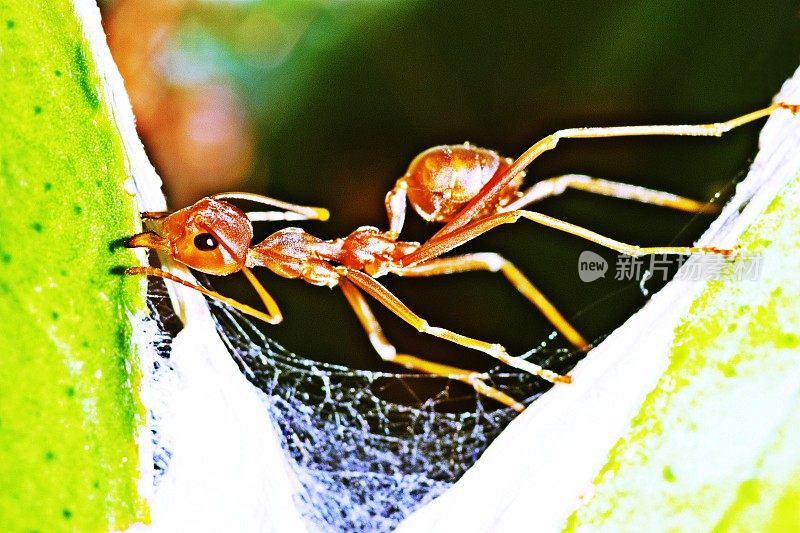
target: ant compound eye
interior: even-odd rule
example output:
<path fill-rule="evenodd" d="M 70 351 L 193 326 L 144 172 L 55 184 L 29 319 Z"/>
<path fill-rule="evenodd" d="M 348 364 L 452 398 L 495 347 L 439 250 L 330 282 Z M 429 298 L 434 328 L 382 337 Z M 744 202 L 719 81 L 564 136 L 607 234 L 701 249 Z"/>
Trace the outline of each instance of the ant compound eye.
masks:
<path fill-rule="evenodd" d="M 216 249 L 219 244 L 217 240 L 209 233 L 202 233 L 197 235 L 194 239 L 194 244 L 197 249 L 203 251 L 211 251 Z"/>

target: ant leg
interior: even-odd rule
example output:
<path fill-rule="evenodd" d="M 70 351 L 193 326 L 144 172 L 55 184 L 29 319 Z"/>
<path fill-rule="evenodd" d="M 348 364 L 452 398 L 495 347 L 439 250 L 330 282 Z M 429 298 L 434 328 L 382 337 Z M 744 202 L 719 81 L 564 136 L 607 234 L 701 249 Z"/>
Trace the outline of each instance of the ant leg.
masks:
<path fill-rule="evenodd" d="M 275 324 L 282 322 L 283 318 L 282 314 L 276 302 L 251 271 L 248 267 L 242 266 L 241 271 L 256 291 L 262 302 L 265 306 L 269 317 L 271 317 L 271 321 L 267 320 L 268 323 Z"/>
<path fill-rule="evenodd" d="M 504 212 L 516 210 L 543 199 L 561 194 L 568 188 L 574 189 L 621 199 L 627 199 L 649 204 L 662 206 L 688 212 L 708 214 L 718 214 L 720 210 L 719 206 L 701 202 L 670 193 L 633 185 L 577 174 L 569 174 L 543 180 L 535 184 L 499 211 Z"/>
<path fill-rule="evenodd" d="M 143 220 L 156 220 L 164 218 L 172 213 L 168 211 L 149 211 L 147 212 L 142 212 L 140 215 Z"/>
<path fill-rule="evenodd" d="M 451 257 L 434 259 L 421 264 L 392 271 L 396 275 L 406 277 L 417 277 L 441 275 L 480 270 L 495 272 L 501 272 L 515 288 L 533 304 L 569 342 L 579 349 L 586 350 L 591 346 L 584 338 L 563 316 L 549 300 L 509 261 L 495 253 L 476 253 Z"/>
<path fill-rule="evenodd" d="M 136 275 L 157 276 L 191 288 L 209 297 L 227 304 L 246 314 L 272 324 L 278 324 L 284 319 L 276 303 L 248 269 L 242 269 L 247 277 L 258 293 L 267 308 L 267 313 L 256 309 L 213 291 L 157 268 L 137 266 L 127 268 L 125 273 L 129 275 Z"/>
<path fill-rule="evenodd" d="M 345 296 L 368 335 L 372 345 L 382 360 L 400 365 L 411 370 L 419 371 L 460 381 L 473 387 L 478 393 L 510 407 L 519 412 L 524 411 L 524 406 L 506 394 L 484 383 L 485 376 L 477 372 L 427 361 L 411 355 L 397 353 L 396 349 L 386 338 L 379 323 L 374 316 L 364 297 L 358 289 L 346 279 L 340 279 L 340 286 Z"/>
<path fill-rule="evenodd" d="M 407 183 L 403 177 L 397 180 L 393 189 L 385 196 L 385 203 L 389 225 L 389 234 L 394 240 L 398 237 L 402 229 L 404 222 L 406 213 L 407 205 L 406 201 L 407 197 Z"/>
<path fill-rule="evenodd" d="M 573 128 L 559 130 L 532 145 L 503 172 L 496 174 L 467 205 L 432 237 L 430 244 L 467 225 L 480 213 L 496 205 L 506 186 L 530 165 L 538 157 L 544 152 L 554 149 L 561 139 L 577 138 L 602 138 L 628 136 L 719 136 L 737 127 L 767 116 L 779 109 L 787 109 L 794 113 L 800 112 L 800 105 L 778 102 L 767 107 L 724 122 L 710 124 L 690 125 L 661 125 Z M 429 244 L 424 244 L 420 249 L 422 253 Z"/>
<path fill-rule="evenodd" d="M 502 345 L 489 343 L 459 334 L 446 329 L 432 326 L 425 320 L 414 313 L 394 295 L 373 278 L 362 272 L 341 266 L 336 268 L 338 273 L 371 296 L 400 318 L 420 331 L 457 344 L 483 352 L 510 366 L 538 376 L 548 381 L 569 383 L 572 379 L 568 376 L 563 376 L 523 359 L 510 356 Z"/>
<path fill-rule="evenodd" d="M 714 247 L 642 247 L 628 244 L 609 238 L 587 229 L 537 212 L 521 210 L 493 214 L 474 222 L 424 246 L 400 260 L 401 265 L 406 266 L 415 265 L 427 260 L 435 258 L 460 245 L 502 224 L 514 223 L 522 217 L 539 224 L 580 237 L 626 255 L 636 257 L 655 254 L 676 254 L 680 255 L 699 254 L 714 254 L 730 257 L 734 254 L 734 250 Z"/>

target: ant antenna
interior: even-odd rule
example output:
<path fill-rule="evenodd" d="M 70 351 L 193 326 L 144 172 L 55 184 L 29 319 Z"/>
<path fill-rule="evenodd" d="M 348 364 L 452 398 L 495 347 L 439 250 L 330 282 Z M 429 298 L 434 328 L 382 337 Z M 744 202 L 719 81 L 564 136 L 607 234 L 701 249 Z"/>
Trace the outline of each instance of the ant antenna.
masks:
<path fill-rule="evenodd" d="M 247 213 L 249 220 L 254 221 L 304 220 L 314 220 L 327 221 L 330 215 L 328 210 L 324 208 L 297 205 L 261 195 L 245 192 L 228 192 L 214 195 L 210 198 L 221 200 L 228 199 L 237 199 L 249 201 L 285 210 L 281 212 L 269 211 L 255 211 Z"/>

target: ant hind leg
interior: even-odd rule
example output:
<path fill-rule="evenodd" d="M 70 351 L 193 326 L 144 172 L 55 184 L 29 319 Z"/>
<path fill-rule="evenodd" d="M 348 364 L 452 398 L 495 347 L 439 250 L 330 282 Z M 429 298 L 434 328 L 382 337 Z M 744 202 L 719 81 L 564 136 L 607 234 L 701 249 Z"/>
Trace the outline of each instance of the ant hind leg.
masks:
<path fill-rule="evenodd" d="M 582 350 L 587 350 L 591 347 L 586 340 L 566 319 L 546 297 L 510 261 L 495 253 L 475 253 L 450 257 L 433 259 L 421 264 L 392 271 L 396 275 L 406 277 L 424 277 L 482 270 L 492 272 L 501 272 L 512 285 L 536 307 L 537 307 L 556 329 L 575 347 Z"/>
<path fill-rule="evenodd" d="M 397 364 L 414 371 L 419 371 L 460 381 L 473 387 L 478 393 L 501 403 L 519 412 L 525 410 L 523 405 L 508 395 L 484 382 L 486 376 L 478 372 L 428 361 L 411 355 L 398 353 L 396 349 L 388 340 L 383 333 L 382 329 L 360 291 L 346 279 L 341 279 L 339 285 L 369 338 L 372 345 L 381 358 L 385 361 Z"/>
<path fill-rule="evenodd" d="M 694 254 L 712 254 L 730 258 L 735 257 L 735 249 L 731 249 L 715 247 L 667 246 L 643 247 L 624 243 L 571 223 L 537 212 L 522 210 L 496 213 L 485 217 L 456 230 L 438 239 L 433 239 L 401 260 L 402 266 L 415 266 L 436 258 L 453 249 L 500 225 L 517 222 L 521 217 L 538 224 L 577 236 L 623 254 L 635 257 L 657 254 L 687 255 Z"/>
<path fill-rule="evenodd" d="M 483 352 L 510 366 L 537 376 L 554 383 L 558 382 L 565 383 L 571 382 L 571 378 L 553 372 L 522 358 L 510 356 L 503 345 L 490 343 L 459 334 L 444 328 L 432 326 L 425 320 L 413 312 L 393 294 L 376 280 L 362 272 L 344 267 L 337 267 L 337 272 L 344 278 L 373 297 L 393 313 L 419 331 L 454 343 L 469 348 Z"/>
<path fill-rule="evenodd" d="M 544 199 L 562 194 L 569 188 L 615 198 L 626 199 L 648 204 L 662 206 L 687 212 L 706 214 L 718 214 L 720 210 L 719 206 L 694 200 L 667 192 L 609 180 L 601 179 L 579 174 L 569 174 L 546 179 L 536 183 L 499 211 L 506 212 L 521 209 L 526 206 Z"/>

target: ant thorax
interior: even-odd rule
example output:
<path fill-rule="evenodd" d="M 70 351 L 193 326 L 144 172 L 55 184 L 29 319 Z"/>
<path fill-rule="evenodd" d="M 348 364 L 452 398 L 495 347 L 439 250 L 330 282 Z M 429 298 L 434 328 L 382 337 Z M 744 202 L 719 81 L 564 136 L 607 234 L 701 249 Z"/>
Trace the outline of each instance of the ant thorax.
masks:
<path fill-rule="evenodd" d="M 260 266 L 265 267 L 282 277 L 293 279 L 301 279 L 315 285 L 335 286 L 338 282 L 338 275 L 331 264 L 320 256 L 318 247 L 326 242 L 309 234 L 299 228 L 289 227 L 280 230 L 272 234 L 248 250 L 247 263 L 248 267 Z"/>
<path fill-rule="evenodd" d="M 371 226 L 364 226 L 357 229 L 345 238 L 327 242 L 331 247 L 329 258 L 351 269 L 362 270 L 371 276 L 376 277 L 386 274 L 399 265 L 398 260 L 418 248 L 421 244 L 414 242 L 397 241 L 389 234 Z"/>
<path fill-rule="evenodd" d="M 398 266 L 398 260 L 419 247 L 419 243 L 396 241 L 387 233 L 372 227 L 361 227 L 346 237 L 332 240 L 323 240 L 309 234 L 299 228 L 291 227 L 277 231 L 250 249 L 247 262 L 248 266 L 263 266 L 283 277 L 302 280 L 317 285 L 336 286 L 339 277 L 334 266 L 339 264 L 350 269 L 362 270 L 372 276 L 378 276 L 390 272 L 392 268 Z"/>

